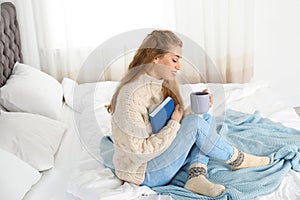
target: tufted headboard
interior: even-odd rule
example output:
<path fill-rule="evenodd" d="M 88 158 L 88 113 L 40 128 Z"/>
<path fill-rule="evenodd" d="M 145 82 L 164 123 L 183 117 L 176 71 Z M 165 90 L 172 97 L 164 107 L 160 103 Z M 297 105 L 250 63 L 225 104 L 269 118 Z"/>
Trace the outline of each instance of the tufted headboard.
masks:
<path fill-rule="evenodd" d="M 1 41 L 0 44 L 0 88 L 5 84 L 11 73 L 15 62 L 22 62 L 23 60 L 21 50 L 21 43 L 20 36 L 19 27 L 17 19 L 15 6 L 10 2 L 1 3 L 1 9 L 0 32 L 0 37 Z"/>

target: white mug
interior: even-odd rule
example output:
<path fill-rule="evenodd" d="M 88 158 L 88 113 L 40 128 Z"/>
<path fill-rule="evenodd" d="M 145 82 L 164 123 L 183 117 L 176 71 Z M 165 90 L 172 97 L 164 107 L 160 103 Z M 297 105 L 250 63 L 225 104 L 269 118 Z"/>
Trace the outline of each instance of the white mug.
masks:
<path fill-rule="evenodd" d="M 209 108 L 210 100 L 209 96 L 210 96 L 208 92 L 194 92 L 190 94 L 191 108 L 192 111 L 196 114 L 203 114 L 208 112 Z"/>

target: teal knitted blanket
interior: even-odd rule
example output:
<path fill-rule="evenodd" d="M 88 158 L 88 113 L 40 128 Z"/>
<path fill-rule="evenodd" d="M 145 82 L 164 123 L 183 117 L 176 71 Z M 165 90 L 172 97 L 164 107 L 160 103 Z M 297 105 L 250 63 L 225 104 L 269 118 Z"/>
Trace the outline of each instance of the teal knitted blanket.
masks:
<path fill-rule="evenodd" d="M 268 166 L 264 167 L 243 169 L 235 171 L 231 171 L 228 165 L 222 162 L 214 160 L 210 160 L 208 167 L 208 179 L 215 183 L 223 184 L 226 188 L 225 192 L 215 199 L 224 200 L 247 200 L 256 198 L 256 197 L 270 193 L 276 189 L 280 184 L 284 176 L 291 170 L 300 171 L 300 156 L 299 152 L 300 146 L 300 131 L 286 127 L 279 123 L 276 123 L 266 118 L 261 117 L 260 113 L 248 114 L 239 112 L 232 110 L 227 110 L 224 116 L 217 118 L 217 128 L 224 139 L 234 146 L 243 151 L 251 154 L 271 157 L 272 163 Z M 195 194 L 183 188 L 187 177 L 188 166 L 184 166 L 169 184 L 169 185 L 151 188 L 159 194 L 169 195 L 178 200 L 184 199 L 185 200 L 204 199 L 202 200 L 214 199 L 205 196 Z"/>

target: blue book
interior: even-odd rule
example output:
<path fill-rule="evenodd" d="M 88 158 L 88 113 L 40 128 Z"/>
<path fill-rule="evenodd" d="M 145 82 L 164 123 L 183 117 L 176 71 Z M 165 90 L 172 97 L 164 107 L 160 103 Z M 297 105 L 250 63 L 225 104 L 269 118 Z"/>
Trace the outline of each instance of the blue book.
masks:
<path fill-rule="evenodd" d="M 163 100 L 154 110 L 149 113 L 149 117 L 152 128 L 152 132 L 155 133 L 159 132 L 167 123 L 171 117 L 172 114 L 175 108 L 174 105 L 174 100 L 170 97 L 169 96 Z"/>

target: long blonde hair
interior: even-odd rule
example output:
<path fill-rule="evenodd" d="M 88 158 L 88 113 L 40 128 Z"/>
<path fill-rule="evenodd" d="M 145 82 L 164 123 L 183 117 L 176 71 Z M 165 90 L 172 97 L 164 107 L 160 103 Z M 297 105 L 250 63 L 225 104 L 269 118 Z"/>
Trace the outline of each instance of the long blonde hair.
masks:
<path fill-rule="evenodd" d="M 128 71 L 127 73 L 120 82 L 111 100 L 110 105 L 106 106 L 108 112 L 113 113 L 116 105 L 117 97 L 121 88 L 126 84 L 135 80 L 140 76 L 148 71 L 152 66 L 153 59 L 157 57 L 162 57 L 172 49 L 175 47 L 182 47 L 182 41 L 172 32 L 168 30 L 155 30 L 148 34 L 145 38 L 139 48 L 136 52 L 133 59 L 129 65 Z M 174 81 L 163 81 L 163 96 L 165 97 L 170 96 L 174 99 L 175 105 L 178 104 L 183 108 L 183 101 L 179 92 L 178 84 L 175 79 Z"/>

